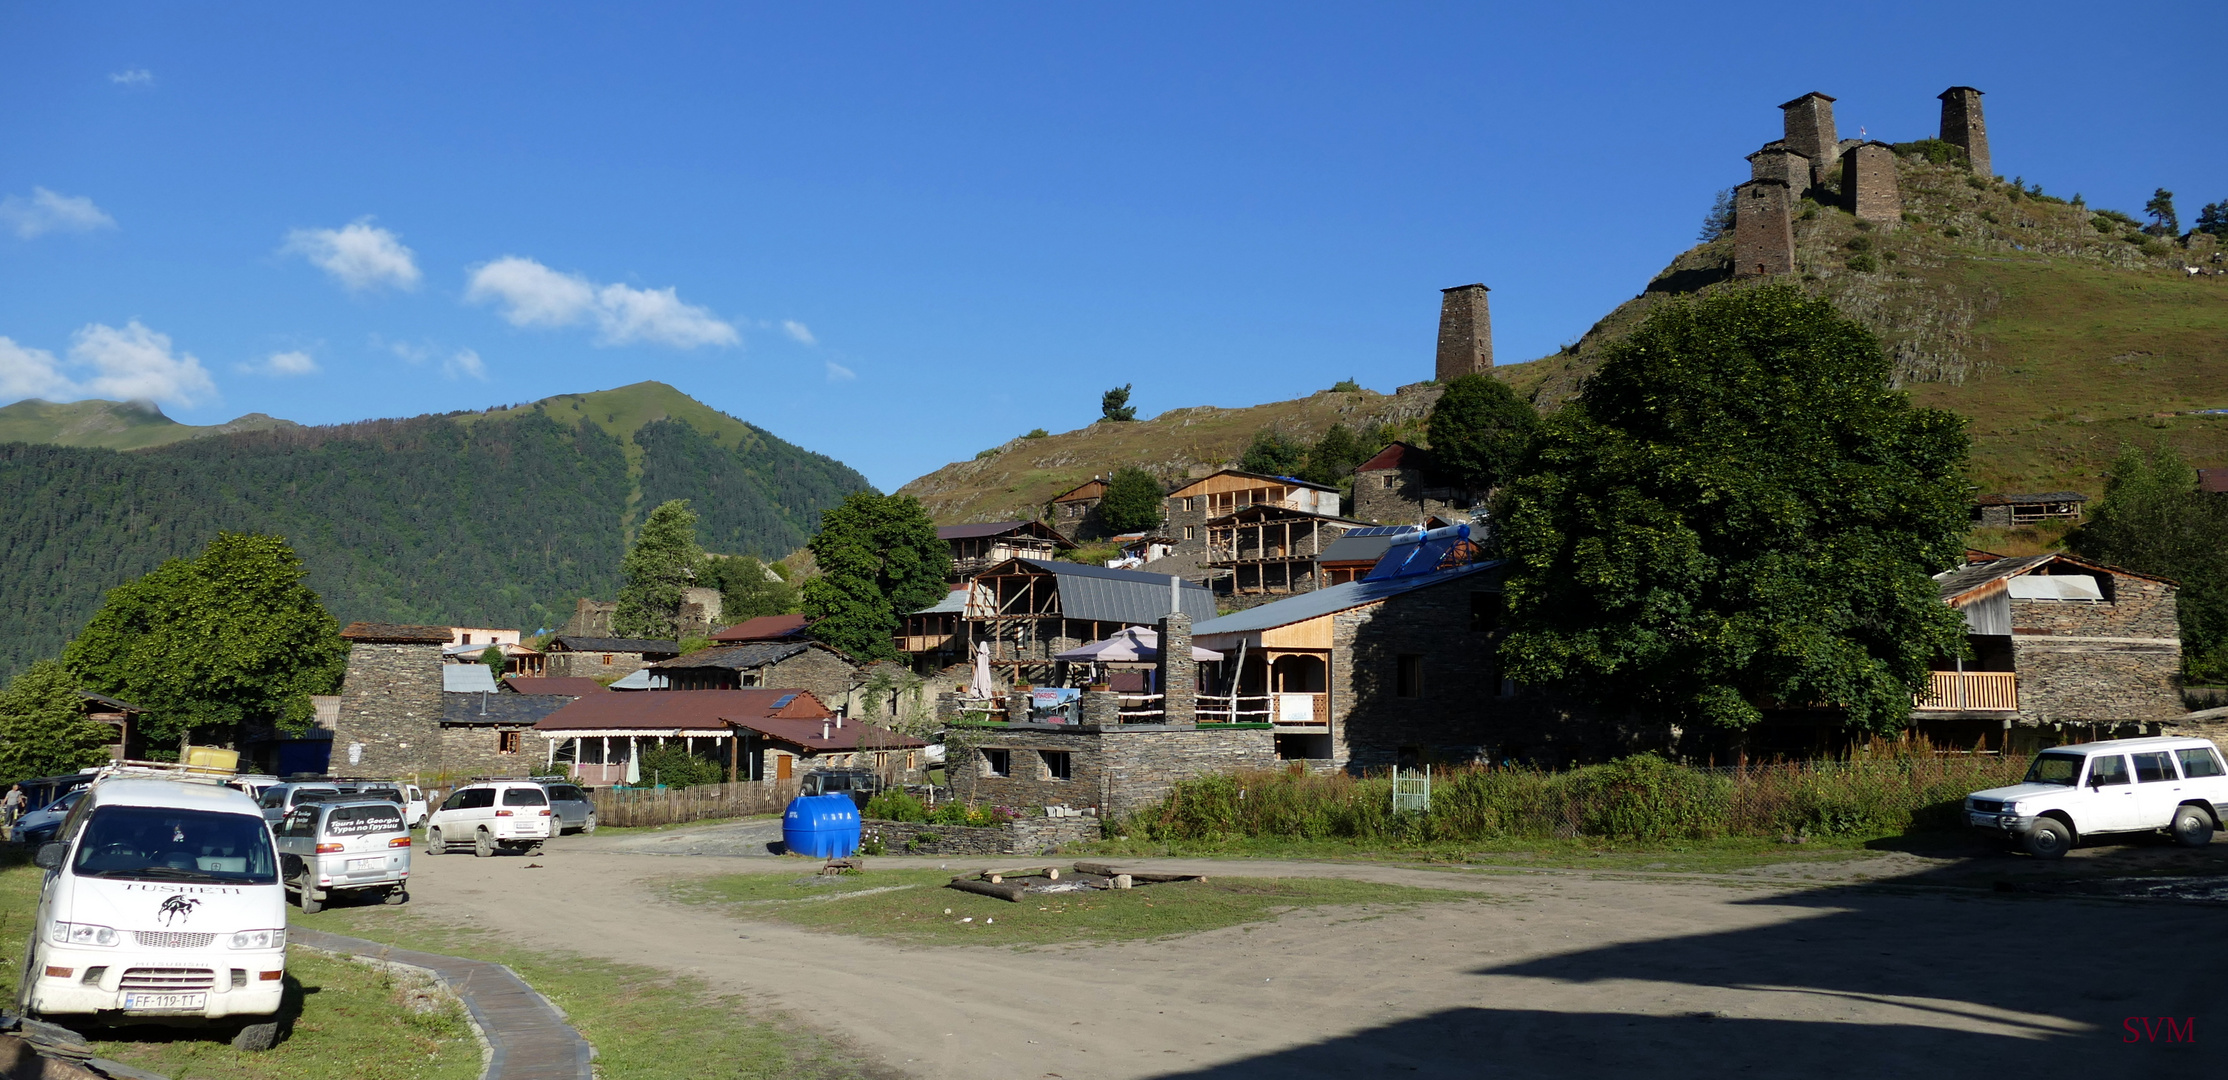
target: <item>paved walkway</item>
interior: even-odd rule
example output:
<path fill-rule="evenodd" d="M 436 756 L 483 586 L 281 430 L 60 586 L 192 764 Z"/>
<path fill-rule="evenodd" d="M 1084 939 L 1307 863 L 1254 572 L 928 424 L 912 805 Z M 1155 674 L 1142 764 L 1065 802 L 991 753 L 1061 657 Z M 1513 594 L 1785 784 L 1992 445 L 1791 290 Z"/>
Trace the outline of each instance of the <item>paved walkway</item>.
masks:
<path fill-rule="evenodd" d="M 322 950 L 366 956 L 427 969 L 435 973 L 463 1002 L 491 1046 L 493 1052 L 480 1080 L 591 1080 L 591 1047 L 564 1019 L 555 1007 L 504 965 L 397 948 L 376 942 L 297 927 L 288 931 L 292 941 Z"/>

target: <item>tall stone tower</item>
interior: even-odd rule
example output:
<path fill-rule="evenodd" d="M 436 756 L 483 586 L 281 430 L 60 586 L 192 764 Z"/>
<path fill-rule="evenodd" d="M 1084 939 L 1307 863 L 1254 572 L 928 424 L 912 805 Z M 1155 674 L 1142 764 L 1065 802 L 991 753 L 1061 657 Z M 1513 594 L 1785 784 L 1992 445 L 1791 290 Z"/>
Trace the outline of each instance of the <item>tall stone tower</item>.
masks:
<path fill-rule="evenodd" d="M 1942 102 L 1940 132 L 1941 140 L 1957 145 L 1967 151 L 1973 173 L 1984 178 L 1994 178 L 1981 101 L 1983 91 L 1967 86 L 1954 86 L 1937 96 Z"/>
<path fill-rule="evenodd" d="M 1868 141 L 1849 148 L 1842 156 L 1842 192 L 1845 207 L 1859 220 L 1871 222 L 1884 229 L 1891 229 L 1900 223 L 1902 213 L 1894 150 L 1885 143 Z"/>
<path fill-rule="evenodd" d="M 1436 377 L 1442 384 L 1463 375 L 1489 372 L 1494 365 L 1488 299 L 1489 288 L 1481 283 L 1443 289 L 1442 312 L 1438 330 Z"/>
<path fill-rule="evenodd" d="M 1781 105 L 1783 111 L 1784 139 L 1787 148 L 1807 158 L 1812 167 L 1811 186 L 1825 186 L 1838 158 L 1838 140 L 1832 106 L 1834 98 L 1815 91 Z M 1799 197 L 1803 191 L 1797 190 L 1793 194 Z"/>
<path fill-rule="evenodd" d="M 1774 179 L 1786 183 L 1793 192 L 1805 191 L 1811 184 L 1812 170 L 1810 159 L 1788 148 L 1784 141 L 1775 141 L 1746 157 L 1752 168 L 1752 179 Z"/>
<path fill-rule="evenodd" d="M 1756 179 L 1735 188 L 1735 252 L 1734 273 L 1737 278 L 1782 275 L 1794 271 L 1794 239 L 1792 233 L 1791 203 L 1794 196 L 1788 184 L 1778 179 Z"/>

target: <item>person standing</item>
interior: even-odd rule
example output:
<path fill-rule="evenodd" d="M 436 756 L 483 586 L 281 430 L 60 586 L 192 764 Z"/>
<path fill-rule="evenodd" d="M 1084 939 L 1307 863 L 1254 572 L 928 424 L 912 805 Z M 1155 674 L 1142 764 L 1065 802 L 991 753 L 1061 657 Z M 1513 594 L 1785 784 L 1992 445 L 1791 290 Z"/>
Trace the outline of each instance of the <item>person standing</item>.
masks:
<path fill-rule="evenodd" d="M 5 796 L 0 796 L 0 838 L 13 840 L 13 830 L 16 822 L 23 812 L 27 800 L 20 785 L 16 784 L 11 786 Z"/>

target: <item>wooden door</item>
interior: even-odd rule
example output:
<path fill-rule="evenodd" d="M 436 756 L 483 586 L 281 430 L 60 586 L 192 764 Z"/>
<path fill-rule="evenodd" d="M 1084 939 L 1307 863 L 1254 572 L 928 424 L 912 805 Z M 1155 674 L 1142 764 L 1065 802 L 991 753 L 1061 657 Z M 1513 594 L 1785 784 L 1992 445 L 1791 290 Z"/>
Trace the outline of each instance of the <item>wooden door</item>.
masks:
<path fill-rule="evenodd" d="M 793 757 L 783 753 L 777 757 L 777 779 L 784 780 L 791 778 Z"/>

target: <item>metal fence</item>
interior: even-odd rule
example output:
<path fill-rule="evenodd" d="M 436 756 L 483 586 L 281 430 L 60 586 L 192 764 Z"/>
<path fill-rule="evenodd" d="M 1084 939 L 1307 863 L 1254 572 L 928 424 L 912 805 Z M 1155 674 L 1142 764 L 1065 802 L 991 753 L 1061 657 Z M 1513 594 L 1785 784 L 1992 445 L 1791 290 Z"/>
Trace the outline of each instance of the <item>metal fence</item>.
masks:
<path fill-rule="evenodd" d="M 604 788 L 589 792 L 600 826 L 646 826 L 781 812 L 799 792 L 799 780 L 794 778 L 771 781 L 755 781 L 676 788 Z"/>

